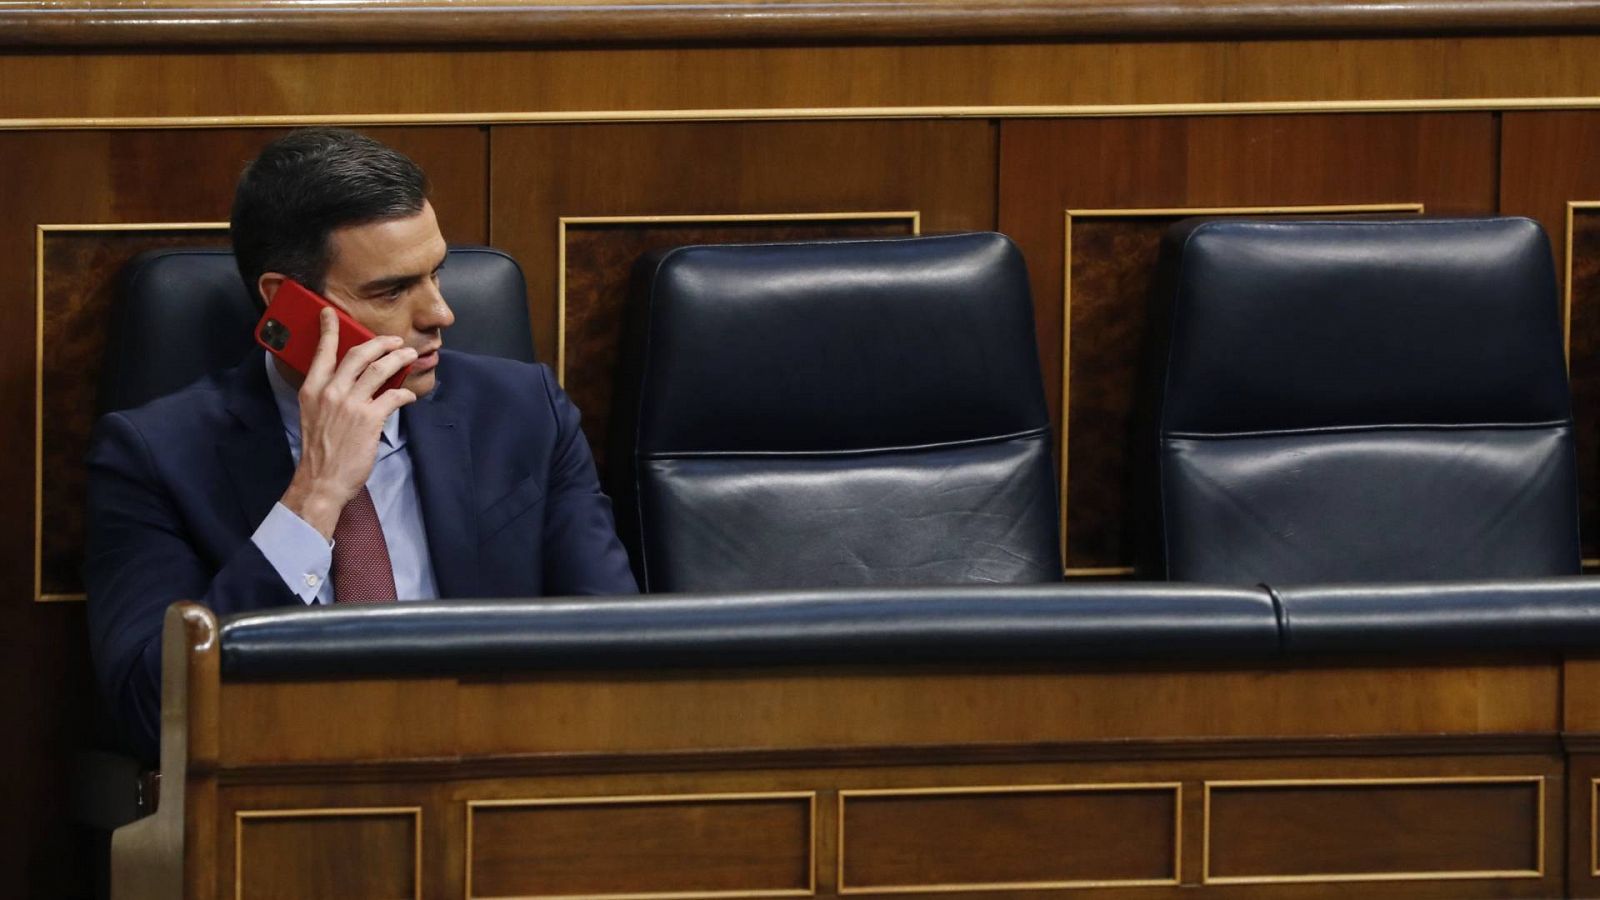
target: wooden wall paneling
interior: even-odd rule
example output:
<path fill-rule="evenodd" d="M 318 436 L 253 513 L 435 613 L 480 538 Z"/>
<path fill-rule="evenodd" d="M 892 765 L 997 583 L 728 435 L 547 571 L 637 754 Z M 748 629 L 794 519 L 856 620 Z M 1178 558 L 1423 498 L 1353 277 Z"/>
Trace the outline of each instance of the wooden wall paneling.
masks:
<path fill-rule="evenodd" d="M 1496 200 L 1496 121 L 1490 113 L 1243 117 L 1239 116 L 1002 121 L 999 228 L 1014 238 L 1028 257 L 1048 396 L 1059 429 L 1066 424 L 1065 542 L 1067 570 L 1098 574 L 1123 571 L 1134 562 L 1132 501 L 1137 477 L 1130 457 L 1136 386 L 1145 335 L 1146 294 L 1158 229 L 1174 219 L 1171 215 L 1113 221 L 1111 230 L 1075 231 L 1072 261 L 1075 296 L 1095 299 L 1072 307 L 1072 348 L 1063 343 L 1067 211 L 1327 206 L 1420 205 L 1430 214 L 1492 213 Z M 1064 365 L 1070 361 L 1071 398 L 1063 398 Z"/>
<path fill-rule="evenodd" d="M 735 794 L 684 794 L 484 800 L 469 803 L 467 842 L 467 897 L 653 895 L 731 895 L 755 897 L 811 896 L 815 889 L 815 792 L 766 792 Z"/>
<path fill-rule="evenodd" d="M 0 716 L 15 724 L 0 747 L 0 767 L 19 806 L 42 813 L 30 822 L 14 816 L 0 822 L 0 871 L 14 871 L 43 895 L 79 893 L 88 870 L 64 823 L 65 770 L 72 751 L 88 740 L 96 694 L 90 679 L 82 604 L 34 604 L 35 467 L 32 463 L 36 388 L 46 397 L 40 415 L 47 427 L 41 460 L 47 504 L 39 524 L 49 527 L 48 588 L 51 593 L 77 594 L 78 525 L 82 504 L 80 473 L 99 368 L 96 351 L 104 336 L 94 330 L 110 298 L 109 284 L 123 261 L 153 239 L 165 243 L 171 233 L 100 232 L 45 231 L 44 344 L 35 347 L 30 337 L 0 361 L 0 422 L 13 436 L 15 465 L 0 467 L 0 495 L 8 539 L 0 553 L 6 575 L 0 579 L 0 630 L 5 634 L 0 683 L 30 687 L 7 692 Z M 0 180 L 0 204 L 11 223 L 0 231 L 0 329 L 14 336 L 35 334 L 38 226 L 225 222 L 237 173 L 277 130 L 133 131 L 23 132 L 0 134 L 0 167 L 19 176 Z M 452 241 L 486 241 L 486 137 L 480 128 L 377 128 L 372 132 L 414 155 L 430 172 L 443 226 Z M 47 366 L 42 381 L 35 378 L 36 348 Z"/>
<path fill-rule="evenodd" d="M 1474 33 L 1498 29 L 1557 32 L 1600 26 L 1600 8 L 1590 0 L 1507 0 L 1446 4 L 1406 0 L 1373 7 L 1328 0 L 1304 0 L 1287 6 L 1279 0 L 1216 0 L 1203 6 L 1180 4 L 1156 7 L 1132 6 L 1112 0 L 1068 2 L 927 1 L 844 9 L 773 0 L 739 5 L 743 15 L 729 14 L 725 4 L 616 0 L 579 7 L 511 4 L 480 0 L 416 3 L 403 10 L 335 9 L 235 0 L 193 0 L 182 7 L 135 8 L 105 0 L 64 8 L 45 0 L 17 0 L 12 11 L 20 18 L 0 38 L 0 44 L 36 49 L 42 46 L 273 46 L 313 39 L 320 45 L 352 44 L 363 49 L 379 44 L 444 43 L 466 45 L 515 41 L 546 43 L 852 41 L 961 39 L 1072 39 L 1186 35 L 1276 37 L 1310 34 Z"/>
<path fill-rule="evenodd" d="M 994 228 L 995 129 L 987 122 L 872 121 L 852 122 L 504 127 L 493 129 L 491 227 L 494 243 L 520 259 L 528 278 L 531 314 L 540 359 L 565 365 L 564 384 L 583 410 L 585 430 L 598 453 L 604 444 L 621 303 L 633 260 L 649 249 L 684 243 L 914 233 Z M 690 221 L 648 221 L 646 217 L 684 217 Z"/>
<path fill-rule="evenodd" d="M 47 122 L 152 125 L 151 118 L 174 117 L 196 125 L 279 124 L 258 117 L 365 116 L 391 124 L 430 115 L 437 124 L 527 122 L 544 113 L 578 113 L 601 120 L 642 113 L 668 118 L 718 111 L 722 115 L 786 118 L 798 111 L 857 116 L 885 111 L 990 115 L 1005 107 L 1033 113 L 1096 107 L 1104 115 L 1134 104 L 1247 103 L 1281 110 L 1292 104 L 1451 103 L 1480 108 L 1485 98 L 1502 98 L 1512 107 L 1531 98 L 1593 103 L 1600 94 L 1600 72 L 1588 62 L 1600 54 L 1600 36 L 1589 34 L 1208 42 L 1188 40 L 986 44 L 879 44 L 870 46 L 494 48 L 463 50 L 426 46 L 357 53 L 292 44 L 294 49 L 228 52 L 43 52 L 0 55 L 0 126 L 34 127 Z"/>
<path fill-rule="evenodd" d="M 1503 115 L 1499 208 L 1503 214 L 1528 216 L 1540 222 L 1550 237 L 1567 320 L 1569 373 L 1576 430 L 1580 531 L 1586 570 L 1600 566 L 1600 207 L 1600 170 L 1593 164 L 1600 155 L 1600 112 L 1516 113 Z"/>
<path fill-rule="evenodd" d="M 235 811 L 233 822 L 235 896 L 241 900 L 308 897 L 423 897 L 422 854 L 423 814 L 420 807 L 271 809 Z"/>
<path fill-rule="evenodd" d="M 1343 736 L 1555 735 L 1560 727 L 1559 670 L 1554 664 L 1462 663 L 1456 665 L 1346 666 L 1336 664 L 1249 668 L 1119 666 L 1067 672 L 1032 667 L 877 669 L 686 671 L 653 680 L 614 674 L 559 673 L 498 681 L 440 679 L 310 681 L 281 684 L 230 682 L 223 687 L 225 705 L 241 711 L 223 724 L 220 741 L 226 765 L 317 764 L 367 758 L 430 759 L 501 754 L 667 754 L 826 748 L 864 752 L 883 747 L 922 748 L 1182 739 L 1309 740 Z M 759 711 L 730 717 L 727 710 Z"/>
<path fill-rule="evenodd" d="M 1018 785 L 852 791 L 840 791 L 840 892 L 1005 890 L 1178 885 L 1181 872 L 1181 785 L 1177 783 L 1135 784 L 1093 783 L 1077 785 Z"/>
<path fill-rule="evenodd" d="M 1522 775 L 1510 777 L 1391 779 L 1314 779 L 1207 783 L 1204 881 L 1216 884 L 1287 884 L 1314 881 L 1410 881 L 1468 879 L 1541 879 L 1552 853 L 1557 859 L 1564 851 L 1559 842 L 1549 845 L 1546 829 L 1546 778 Z"/>
<path fill-rule="evenodd" d="M 909 874 L 941 877 L 920 896 L 976 876 L 998 877 L 1010 897 L 1054 896 L 1058 891 L 1020 880 L 1040 874 L 1074 885 L 1072 896 L 1153 898 L 1192 894 L 1213 897 L 1550 897 L 1562 894 L 1562 764 L 1554 753 L 1390 754 L 1374 743 L 1327 741 L 1313 751 L 1263 744 L 1244 754 L 1202 743 L 1127 749 L 1098 758 L 1070 749 L 1034 747 L 1012 762 L 979 753 L 936 761 L 846 761 L 798 752 L 772 763 L 723 755 L 612 765 L 587 757 L 537 761 L 524 757 L 416 761 L 419 768 L 354 760 L 312 767 L 223 768 L 219 883 L 231 889 L 235 814 L 241 811 L 342 810 L 422 806 L 426 840 L 423 862 L 424 897 L 575 895 L 582 890 L 709 896 L 716 878 L 741 896 L 802 894 L 807 840 L 813 841 L 817 896 L 886 895 Z M 1175 829 L 1173 798 L 1179 785 L 1198 813 L 1205 785 L 1247 784 L 1244 801 L 1218 813 L 1218 862 L 1286 867 L 1368 855 L 1412 864 L 1431 855 L 1459 865 L 1464 845 L 1490 837 L 1485 853 L 1523 863 L 1535 854 L 1538 828 L 1546 832 L 1545 875 L 1352 882 L 1323 878 L 1288 884 L 1202 883 L 1203 821 L 1197 814 Z M 1311 805 L 1283 810 L 1282 782 L 1311 783 Z M 1089 870 L 1117 876 L 1106 881 L 1158 881 L 1162 884 L 1087 887 Z M 1526 803 L 1546 783 L 1543 826 Z M 1172 883 L 1175 843 L 1182 855 L 1181 887 Z M 1448 804 L 1468 807 L 1469 815 L 1434 815 Z M 814 835 L 807 832 L 811 795 L 816 794 Z M 1397 836 L 1392 847 L 1374 845 L 1373 835 Z M 445 828 L 430 823 L 453 811 L 458 817 Z M 477 867 L 470 892 L 464 886 L 468 864 Z M 847 873 L 843 891 L 835 880 L 841 861 Z M 476 823 L 469 832 L 462 815 L 470 809 Z M 1318 846 L 1318 833 L 1338 845 Z"/>
<path fill-rule="evenodd" d="M 1576 746 L 1570 744 L 1566 776 L 1567 833 L 1564 847 L 1568 876 L 1566 896 L 1574 898 L 1600 898 L 1600 817 L 1600 758 L 1592 739 L 1587 739 Z"/>

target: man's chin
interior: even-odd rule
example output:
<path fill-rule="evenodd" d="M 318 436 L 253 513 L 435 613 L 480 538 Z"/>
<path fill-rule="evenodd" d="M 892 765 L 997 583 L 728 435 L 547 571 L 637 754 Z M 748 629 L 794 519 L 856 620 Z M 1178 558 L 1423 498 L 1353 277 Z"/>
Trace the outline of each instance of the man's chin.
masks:
<path fill-rule="evenodd" d="M 420 399 L 434 390 L 437 382 L 436 373 L 431 370 L 423 373 L 412 374 L 405 379 L 402 386 L 411 391 Z"/>

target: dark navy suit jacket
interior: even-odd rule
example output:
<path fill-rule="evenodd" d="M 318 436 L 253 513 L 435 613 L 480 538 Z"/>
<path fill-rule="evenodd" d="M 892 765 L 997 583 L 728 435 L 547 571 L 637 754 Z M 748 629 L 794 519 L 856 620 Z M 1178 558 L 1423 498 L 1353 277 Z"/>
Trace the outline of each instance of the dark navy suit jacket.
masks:
<path fill-rule="evenodd" d="M 288 486 L 294 465 L 260 355 L 252 354 L 243 365 L 137 409 L 109 414 L 98 421 L 89 454 L 88 540 L 85 566 L 91 646 L 102 688 L 146 759 L 155 761 L 159 719 L 161 632 L 165 608 L 178 599 L 197 600 L 220 615 L 299 603 L 250 538 Z M 599 488 L 591 453 L 579 427 L 579 414 L 545 366 L 442 351 L 434 391 L 401 411 L 436 582 L 441 598 L 635 593 L 637 589 L 615 530 L 610 501 Z"/>

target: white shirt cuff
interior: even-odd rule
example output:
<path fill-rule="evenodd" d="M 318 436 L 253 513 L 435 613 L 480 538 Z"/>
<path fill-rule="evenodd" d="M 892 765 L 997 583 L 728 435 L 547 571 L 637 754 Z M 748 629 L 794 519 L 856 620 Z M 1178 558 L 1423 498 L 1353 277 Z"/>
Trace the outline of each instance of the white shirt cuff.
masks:
<path fill-rule="evenodd" d="M 332 560 L 332 545 L 314 528 L 280 502 L 275 505 L 253 534 L 251 539 L 293 593 L 308 605 L 316 604 L 320 593 L 329 576 Z"/>

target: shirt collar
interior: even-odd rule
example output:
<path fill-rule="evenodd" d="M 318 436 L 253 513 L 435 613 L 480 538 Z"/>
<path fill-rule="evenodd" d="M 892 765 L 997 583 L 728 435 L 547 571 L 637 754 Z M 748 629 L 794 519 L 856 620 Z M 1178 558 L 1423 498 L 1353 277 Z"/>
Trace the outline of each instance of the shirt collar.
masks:
<path fill-rule="evenodd" d="M 271 354 L 263 353 L 268 379 L 288 439 L 292 447 L 297 448 L 301 445 L 299 401 L 297 389 L 286 381 L 275 365 Z M 385 419 L 381 438 L 391 452 L 403 446 L 403 440 L 400 434 L 400 417 L 397 409 Z"/>

